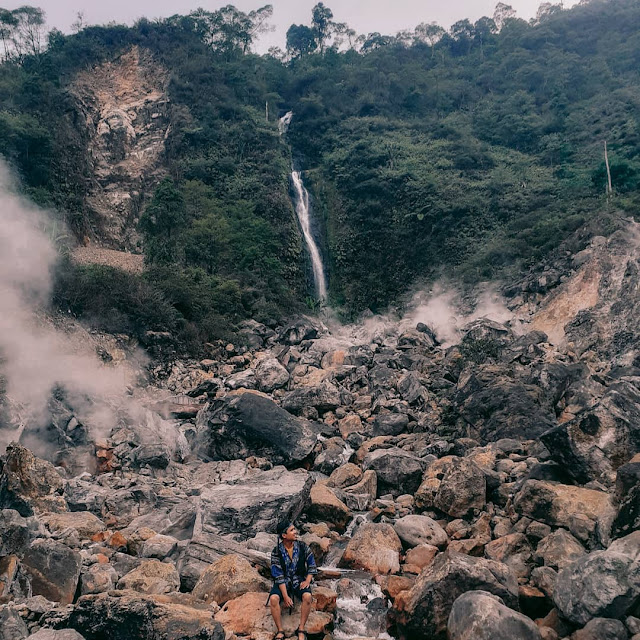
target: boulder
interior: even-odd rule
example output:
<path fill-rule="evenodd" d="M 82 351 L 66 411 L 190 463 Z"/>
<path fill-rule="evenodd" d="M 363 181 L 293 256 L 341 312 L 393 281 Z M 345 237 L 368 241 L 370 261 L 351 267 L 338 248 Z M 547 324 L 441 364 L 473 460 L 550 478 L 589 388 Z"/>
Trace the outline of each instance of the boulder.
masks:
<path fill-rule="evenodd" d="M 82 560 L 80 554 L 61 543 L 51 539 L 38 539 L 32 543 L 22 560 L 21 566 L 30 578 L 33 595 L 41 595 L 51 601 L 66 604 L 73 602 L 82 566 Z"/>
<path fill-rule="evenodd" d="M 182 603 L 184 594 L 164 595 L 145 595 L 129 591 L 115 591 L 107 594 L 89 595 L 80 597 L 68 619 L 67 625 L 81 633 L 88 640 L 181 640 L 225 640 L 225 634 L 221 624 L 213 619 L 214 610 L 208 605 L 189 600 L 187 605 Z M 176 598 L 179 602 L 174 602 L 171 598 Z"/>
<path fill-rule="evenodd" d="M 354 485 L 361 480 L 363 473 L 359 466 L 352 463 L 346 463 L 334 470 L 331 474 L 327 483 L 327 487 L 342 489 Z"/>
<path fill-rule="evenodd" d="M 584 628 L 577 631 L 571 636 L 571 640 L 628 640 L 628 634 L 624 624 L 619 620 L 603 618 L 594 618 L 587 623 Z"/>
<path fill-rule="evenodd" d="M 394 524 L 394 529 L 403 543 L 408 547 L 414 547 L 427 544 L 442 548 L 447 546 L 448 540 L 448 536 L 442 527 L 430 517 L 419 515 L 407 515 L 397 520 Z"/>
<path fill-rule="evenodd" d="M 24 640 L 29 634 L 27 627 L 22 618 L 17 611 L 9 608 L 0 609 L 0 640 Z"/>
<path fill-rule="evenodd" d="M 141 562 L 139 566 L 122 577 L 117 584 L 117 588 L 121 590 L 126 589 L 130 589 L 145 594 L 161 594 L 173 592 L 178 590 L 180 585 L 180 578 L 178 572 L 173 564 L 160 562 L 161 561 L 153 559 Z"/>
<path fill-rule="evenodd" d="M 287 393 L 282 400 L 282 407 L 291 413 L 296 414 L 309 407 L 315 408 L 320 414 L 334 410 L 343 404 L 339 389 L 329 381 L 325 381 L 317 386 L 311 386 L 301 387 Z"/>
<path fill-rule="evenodd" d="M 160 534 L 156 534 L 144 541 L 139 553 L 140 557 L 145 558 L 154 558 L 162 560 L 169 556 L 176 548 L 179 541 L 173 537 Z"/>
<path fill-rule="evenodd" d="M 420 484 L 424 468 L 426 465 L 425 461 L 396 447 L 384 449 L 378 449 L 367 454 L 363 462 L 363 470 L 374 470 L 377 474 L 378 490 L 380 494 L 389 492 L 398 495 L 404 493 L 414 493 Z"/>
<path fill-rule="evenodd" d="M 203 488 L 201 494 L 202 524 L 204 531 L 225 534 L 234 534 L 240 538 L 247 539 L 262 531 L 273 532 L 281 519 L 295 520 L 307 506 L 313 481 L 309 474 L 301 470 L 291 472 L 283 467 L 276 467 L 270 470 L 258 472 L 244 480 L 231 484 L 223 483 Z"/>
<path fill-rule="evenodd" d="M 608 494 L 601 491 L 574 486 L 536 480 L 526 480 L 513 501 L 517 513 L 553 526 L 567 528 L 579 541 L 592 543 L 595 541 L 606 542 L 615 513 Z"/>
<path fill-rule="evenodd" d="M 363 429 L 361 418 L 356 414 L 350 414 L 339 420 L 338 425 L 342 438 L 347 439 L 351 433 L 362 433 Z"/>
<path fill-rule="evenodd" d="M 532 567 L 533 550 L 526 536 L 521 533 L 513 533 L 489 542 L 485 547 L 485 553 L 486 557 L 503 563 L 509 567 L 517 578 L 524 578 L 528 577 L 531 571 Z"/>
<path fill-rule="evenodd" d="M 268 594 L 262 593 L 247 593 L 238 598 L 228 601 L 215 616 L 215 620 L 221 622 L 227 632 L 253 640 L 271 640 L 277 631 L 270 613 L 270 608 L 265 606 Z M 306 629 L 310 636 L 324 636 L 332 622 L 333 618 L 329 613 L 312 611 L 307 622 Z M 299 603 L 292 614 L 283 611 L 282 622 L 287 637 L 295 636 L 295 631 L 299 622 Z"/>
<path fill-rule="evenodd" d="M 255 377 L 257 384 L 259 390 L 269 393 L 278 388 L 286 387 L 290 377 L 289 373 L 276 358 L 266 358 L 259 361 L 255 369 Z"/>
<path fill-rule="evenodd" d="M 372 432 L 373 436 L 388 435 L 398 436 L 406 431 L 409 420 L 408 416 L 406 414 L 398 413 L 381 413 L 374 419 Z"/>
<path fill-rule="evenodd" d="M 467 458 L 462 458 L 455 456 L 446 456 L 429 465 L 415 496 L 416 507 L 423 509 L 429 509 L 436 508 L 450 516 L 456 518 L 466 516 L 471 509 L 482 509 L 486 502 L 486 482 L 485 475 L 475 462 Z"/>
<path fill-rule="evenodd" d="M 303 419 L 295 417 L 265 397 L 251 393 L 244 393 L 206 406 L 198 415 L 196 423 L 198 432 L 196 450 L 212 460 L 226 460 L 245 459 L 250 456 L 265 457 L 275 464 L 298 464 L 310 455 L 314 447 L 320 429 L 319 425 Z"/>
<path fill-rule="evenodd" d="M 403 597 L 399 596 L 396 600 L 392 614 L 402 634 L 409 640 L 428 637 L 437 640 L 444 640 L 446 636 L 447 621 L 455 600 L 465 592 L 480 589 L 498 596 L 512 609 L 518 609 L 518 589 L 517 580 L 507 566 L 496 561 L 473 557 L 454 552 L 448 551 L 436 557 L 434 562 L 419 575 L 414 586 Z"/>
<path fill-rule="evenodd" d="M 399 569 L 399 558 L 402 547 L 401 541 L 392 526 L 388 524 L 365 523 L 358 528 L 348 544 L 338 565 L 347 568 L 362 569 L 373 574 L 382 574 L 397 573 Z"/>
<path fill-rule="evenodd" d="M 628 463 L 619 467 L 617 471 L 615 496 L 619 504 L 617 514 L 613 524 L 612 534 L 614 538 L 623 536 L 640 529 L 640 453 Z"/>
<path fill-rule="evenodd" d="M 598 617 L 617 618 L 634 613 L 640 594 L 640 532 L 635 532 L 614 542 L 606 551 L 596 551 L 580 558 L 560 572 L 556 582 L 553 599 L 556 606 L 564 618 L 579 626 L 585 625 L 590 620 Z"/>
<path fill-rule="evenodd" d="M 85 640 L 84 636 L 83 636 L 73 629 L 63 629 L 59 630 L 49 629 L 42 629 L 29 636 L 29 640 Z"/>
<path fill-rule="evenodd" d="M 368 509 L 376 498 L 377 494 L 377 475 L 375 471 L 371 470 L 366 470 L 361 479 L 355 484 L 346 487 L 342 492 L 342 498 L 349 508 L 354 510 L 361 511 Z"/>
<path fill-rule="evenodd" d="M 351 518 L 351 513 L 349 509 L 336 495 L 330 488 L 324 485 L 316 483 L 311 489 L 310 496 L 311 503 L 308 512 L 310 517 L 333 524 L 338 531 L 343 531 Z"/>
<path fill-rule="evenodd" d="M 63 480 L 51 463 L 37 458 L 27 449 L 16 443 L 12 443 L 7 447 L 5 456 L 0 460 L 0 509 L 14 509 L 24 517 L 33 515 L 34 511 L 43 512 L 62 512 L 68 510 L 66 503 L 61 495 L 64 484 Z"/>
<path fill-rule="evenodd" d="M 69 513 L 49 514 L 45 514 L 39 518 L 53 534 L 62 532 L 66 529 L 70 528 L 76 531 L 81 539 L 90 538 L 96 534 L 106 530 L 106 525 L 97 517 L 93 514 L 88 512 L 67 512 Z"/>
<path fill-rule="evenodd" d="M 403 565 L 403 570 L 413 573 L 419 573 L 426 567 L 430 565 L 438 554 L 438 548 L 428 544 L 426 545 L 419 545 L 408 550 L 405 557 L 405 565 Z"/>
<path fill-rule="evenodd" d="M 316 456 L 313 467 L 313 471 L 318 471 L 325 475 L 329 475 L 335 470 L 348 462 L 354 450 L 345 442 L 340 438 L 332 438 L 323 442 L 323 450 Z"/>
<path fill-rule="evenodd" d="M 31 539 L 31 533 L 28 520 L 22 517 L 16 510 L 10 509 L 2 509 L 0 513 L 0 557 L 22 552 L 26 550 Z"/>
<path fill-rule="evenodd" d="M 478 590 L 465 593 L 459 596 L 453 604 L 448 620 L 448 640 L 541 640 L 541 635 L 535 623 L 524 615 L 506 607 L 500 598 L 486 591 Z"/>
<path fill-rule="evenodd" d="M 96 563 L 90 566 L 81 576 L 81 591 L 82 595 L 104 593 L 114 589 L 118 580 L 118 574 L 112 565 Z"/>
<path fill-rule="evenodd" d="M 232 554 L 223 557 L 211 565 L 201 576 L 193 590 L 192 595 L 197 598 L 209 603 L 215 602 L 221 605 L 242 595 L 249 592 L 268 592 L 271 586 L 270 582 L 261 577 L 246 559 Z"/>
<path fill-rule="evenodd" d="M 541 560 L 543 565 L 558 570 L 563 569 L 585 554 L 584 547 L 569 533 L 564 529 L 558 529 L 539 541 L 536 551 L 536 556 Z"/>

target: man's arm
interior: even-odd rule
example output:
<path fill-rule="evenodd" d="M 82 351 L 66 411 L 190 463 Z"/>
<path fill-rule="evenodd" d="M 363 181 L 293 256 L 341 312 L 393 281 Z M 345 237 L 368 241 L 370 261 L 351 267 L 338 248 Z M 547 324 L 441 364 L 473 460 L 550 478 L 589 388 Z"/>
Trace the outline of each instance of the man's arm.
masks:
<path fill-rule="evenodd" d="M 282 595 L 282 600 L 285 606 L 289 607 L 293 606 L 293 602 L 288 594 L 286 584 L 286 580 L 280 563 L 280 559 L 277 546 L 275 547 L 271 554 L 271 574 Z"/>
<path fill-rule="evenodd" d="M 314 556 L 311 550 L 307 544 L 306 546 L 306 554 L 307 575 L 305 579 L 301 584 L 301 588 L 307 588 L 311 583 L 313 576 L 317 574 L 317 569 Z"/>

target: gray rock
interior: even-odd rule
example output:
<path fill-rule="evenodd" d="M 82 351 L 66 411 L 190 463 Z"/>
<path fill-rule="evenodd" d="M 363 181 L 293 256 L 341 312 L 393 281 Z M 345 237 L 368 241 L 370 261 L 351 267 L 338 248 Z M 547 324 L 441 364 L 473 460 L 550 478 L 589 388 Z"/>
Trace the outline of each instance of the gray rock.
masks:
<path fill-rule="evenodd" d="M 314 407 L 320 414 L 334 410 L 343 404 L 342 398 L 339 390 L 335 385 L 325 380 L 321 385 L 313 387 L 300 387 L 289 392 L 285 395 L 282 401 L 283 408 L 292 413 L 297 414 L 307 407 Z"/>
<path fill-rule="evenodd" d="M 140 467 L 148 467 L 164 469 L 168 466 L 171 459 L 171 453 L 168 447 L 160 443 L 155 444 L 149 444 L 141 445 L 134 450 L 132 454 L 136 465 Z"/>
<path fill-rule="evenodd" d="M 73 629 L 64 629 L 60 630 L 48 629 L 42 629 L 37 632 L 29 636 L 29 640 L 85 640 L 84 636 L 83 636 Z"/>
<path fill-rule="evenodd" d="M 622 622 L 618 620 L 603 618 L 594 618 L 587 623 L 584 628 L 576 632 L 571 636 L 571 640 L 628 640 L 627 630 Z"/>
<path fill-rule="evenodd" d="M 180 585 L 180 577 L 174 565 L 169 563 L 165 563 L 155 560 L 145 560 L 135 569 L 125 575 L 117 582 L 117 589 L 130 589 L 145 594 L 163 594 L 173 592 L 178 590 Z"/>
<path fill-rule="evenodd" d="M 276 358 L 266 358 L 259 361 L 255 369 L 255 376 L 258 389 L 264 392 L 271 392 L 275 389 L 285 387 L 289 381 L 290 377 L 289 373 L 280 363 Z"/>
<path fill-rule="evenodd" d="M 26 550 L 29 545 L 31 534 L 28 520 L 22 517 L 16 510 L 10 509 L 4 509 L 0 511 L 0 557 L 15 554 L 20 554 Z"/>
<path fill-rule="evenodd" d="M 376 416 L 373 425 L 373 430 L 372 432 L 374 436 L 387 435 L 400 435 L 406 431 L 409 420 L 407 415 L 400 413 L 383 413 Z"/>
<path fill-rule="evenodd" d="M 239 396 L 224 400 L 213 405 L 207 405 L 198 415 L 197 421 L 198 435 L 197 452 L 213 460 L 226 460 L 245 459 L 251 455 L 265 457 L 275 464 L 289 464 L 301 462 L 312 452 L 320 429 L 318 424 L 292 416 L 269 399 L 252 393 L 245 393 Z"/>
<path fill-rule="evenodd" d="M 234 390 L 243 388 L 244 389 L 255 389 L 257 384 L 255 376 L 255 372 L 251 369 L 246 369 L 246 370 L 235 373 L 229 376 L 225 380 L 225 384 L 229 389 Z"/>
<path fill-rule="evenodd" d="M 19 614 L 15 611 L 9 608 L 0 609 L 0 640 L 24 640 L 29 634 L 29 632 L 26 625 Z"/>
<path fill-rule="evenodd" d="M 640 532 L 635 532 L 615 542 L 605 551 L 596 551 L 577 560 L 559 573 L 553 598 L 557 608 L 566 619 L 577 625 L 584 625 L 590 620 L 597 617 L 619 618 L 632 613 L 640 595 Z"/>
<path fill-rule="evenodd" d="M 97 563 L 90 566 L 81 576 L 81 595 L 103 593 L 115 589 L 118 579 L 118 574 L 111 564 L 101 564 Z"/>
<path fill-rule="evenodd" d="M 346 464 L 353 453 L 353 450 L 343 439 L 335 437 L 330 439 L 323 443 L 324 448 L 320 454 L 315 459 L 313 469 L 327 475 L 331 475 L 333 471 Z"/>
<path fill-rule="evenodd" d="M 437 556 L 433 563 L 422 571 L 404 601 L 402 611 L 394 610 L 393 616 L 402 634 L 408 638 L 431 638 L 435 640 L 443 640 L 446 636 L 447 621 L 455 600 L 465 592 L 478 589 L 487 591 L 500 597 L 510 608 L 518 609 L 518 582 L 507 566 L 498 562 L 481 558 L 477 558 L 454 552 L 448 551 Z"/>
<path fill-rule="evenodd" d="M 585 554 L 584 547 L 569 533 L 563 529 L 559 529 L 542 539 L 538 544 L 536 551 L 536 555 L 542 562 L 546 566 L 559 570 L 563 569 Z"/>
<path fill-rule="evenodd" d="M 41 595 L 54 602 L 69 604 L 73 601 L 79 578 L 82 565 L 82 560 L 80 554 L 61 543 L 51 539 L 39 539 L 34 541 L 24 556 L 21 564 L 31 581 L 33 595 Z"/>
<path fill-rule="evenodd" d="M 476 590 L 461 595 L 455 600 L 448 619 L 448 640 L 541 640 L 541 636 L 537 626 L 531 619 L 505 606 L 500 598 L 486 591 Z"/>
<path fill-rule="evenodd" d="M 378 483 L 378 493 L 383 494 L 390 491 L 396 495 L 403 493 L 414 493 L 419 486 L 426 463 L 423 459 L 418 458 L 396 447 L 385 449 L 379 449 L 367 454 L 363 462 L 363 469 L 376 471 Z"/>
<path fill-rule="evenodd" d="M 394 524 L 394 528 L 399 537 L 404 544 L 409 547 L 414 547 L 423 544 L 429 544 L 441 548 L 446 546 L 448 542 L 448 536 L 442 527 L 430 517 L 419 515 L 408 515 L 397 520 Z"/>
<path fill-rule="evenodd" d="M 162 560 L 169 556 L 176 548 L 179 541 L 171 536 L 157 534 L 146 540 L 143 544 L 139 554 L 143 558 L 154 558 Z"/>

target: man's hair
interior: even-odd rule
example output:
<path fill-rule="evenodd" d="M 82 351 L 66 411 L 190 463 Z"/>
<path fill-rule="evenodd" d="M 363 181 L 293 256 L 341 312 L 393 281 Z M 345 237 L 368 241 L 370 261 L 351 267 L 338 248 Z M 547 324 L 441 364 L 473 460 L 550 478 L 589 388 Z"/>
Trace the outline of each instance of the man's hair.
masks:
<path fill-rule="evenodd" d="M 278 523 L 276 531 L 277 531 L 278 537 L 280 537 L 292 526 L 292 522 L 289 520 L 283 520 Z"/>

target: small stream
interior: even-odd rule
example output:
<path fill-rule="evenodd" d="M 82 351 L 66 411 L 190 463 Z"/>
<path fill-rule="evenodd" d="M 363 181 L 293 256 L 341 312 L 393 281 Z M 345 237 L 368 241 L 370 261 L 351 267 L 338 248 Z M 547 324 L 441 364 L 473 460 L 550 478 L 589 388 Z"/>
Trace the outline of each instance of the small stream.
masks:
<path fill-rule="evenodd" d="M 368 520 L 365 513 L 357 513 L 352 519 L 343 536 L 330 548 L 324 563 L 319 569 L 322 572 L 341 575 L 323 583 L 338 593 L 337 606 L 333 636 L 337 640 L 351 640 L 355 638 L 365 638 L 393 640 L 386 632 L 387 622 L 388 603 L 379 586 L 373 580 L 371 574 L 362 571 L 338 568 L 339 562 L 350 539 L 359 526 Z"/>

